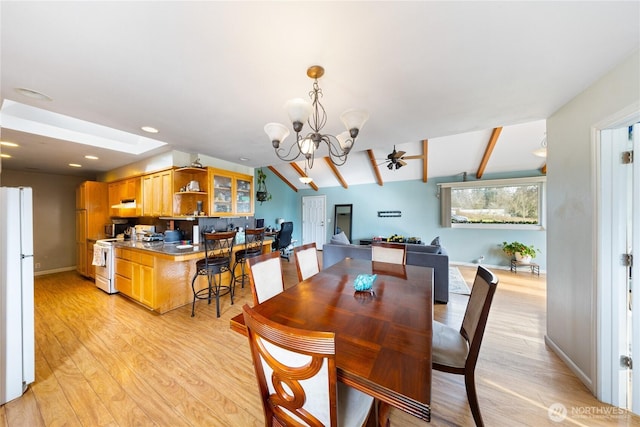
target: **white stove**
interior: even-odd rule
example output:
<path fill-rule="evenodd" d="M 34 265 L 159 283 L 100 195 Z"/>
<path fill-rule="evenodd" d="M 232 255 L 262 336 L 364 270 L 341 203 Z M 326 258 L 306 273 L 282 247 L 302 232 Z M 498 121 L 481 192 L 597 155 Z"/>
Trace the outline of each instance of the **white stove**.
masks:
<path fill-rule="evenodd" d="M 118 241 L 122 241 L 122 239 L 113 238 L 98 240 L 94 245 L 94 251 L 93 264 L 95 267 L 96 278 L 95 279 L 96 286 L 100 289 L 109 294 L 117 293 L 118 291 L 115 287 L 115 282 L 114 277 L 115 273 L 114 268 L 115 258 L 114 247 L 114 243 Z"/>

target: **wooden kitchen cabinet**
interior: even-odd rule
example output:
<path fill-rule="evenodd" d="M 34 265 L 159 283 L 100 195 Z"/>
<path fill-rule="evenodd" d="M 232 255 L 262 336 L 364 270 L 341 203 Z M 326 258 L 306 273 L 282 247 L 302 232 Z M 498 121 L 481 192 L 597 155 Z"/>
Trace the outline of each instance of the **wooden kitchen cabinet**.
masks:
<path fill-rule="evenodd" d="M 92 257 L 93 246 L 87 239 L 93 239 L 104 238 L 104 225 L 109 222 L 108 185 L 102 182 L 86 181 L 79 185 L 76 189 L 76 269 L 82 276 L 94 278 L 94 269 L 92 264 L 93 256 Z"/>
<path fill-rule="evenodd" d="M 113 182 L 108 184 L 108 197 L 110 209 L 110 216 L 123 217 L 137 217 L 142 215 L 141 177 L 135 177 Z M 121 205 L 126 202 L 136 203 L 130 207 L 117 207 Z"/>
<path fill-rule="evenodd" d="M 165 216 L 169 216 L 173 215 L 173 168 L 155 173 L 146 175 L 142 177 L 142 216 L 149 216 L 154 217 Z"/>
<path fill-rule="evenodd" d="M 119 292 L 144 305 L 151 309 L 155 309 L 155 287 L 154 264 L 154 256 L 137 251 L 125 248 L 115 248 L 115 287 Z"/>
<path fill-rule="evenodd" d="M 210 205 L 211 216 L 250 216 L 254 214 L 253 176 L 242 174 L 211 168 L 210 171 L 210 184 L 212 191 Z"/>
<path fill-rule="evenodd" d="M 183 167 L 174 170 L 173 191 L 174 191 L 173 202 L 173 211 L 172 215 L 177 217 L 182 216 L 194 216 L 195 212 L 206 216 L 209 205 L 209 189 L 208 168 Z M 202 206 L 202 210 L 198 213 L 198 201 Z M 194 188 L 193 183 L 197 183 L 197 188 Z"/>

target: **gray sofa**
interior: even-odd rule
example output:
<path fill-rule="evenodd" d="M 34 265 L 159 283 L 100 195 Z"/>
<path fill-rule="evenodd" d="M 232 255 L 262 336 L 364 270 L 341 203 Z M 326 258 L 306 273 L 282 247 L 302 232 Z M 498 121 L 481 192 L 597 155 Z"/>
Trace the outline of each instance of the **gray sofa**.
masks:
<path fill-rule="evenodd" d="M 407 244 L 406 264 L 411 265 L 416 265 L 434 268 L 434 300 L 439 303 L 447 303 L 449 295 L 449 259 L 447 253 L 442 248 L 430 245 Z M 328 267 L 338 262 L 347 257 L 358 259 L 362 259 L 371 260 L 371 246 L 335 244 L 328 243 L 323 245 L 323 252 L 322 257 L 323 269 Z"/>

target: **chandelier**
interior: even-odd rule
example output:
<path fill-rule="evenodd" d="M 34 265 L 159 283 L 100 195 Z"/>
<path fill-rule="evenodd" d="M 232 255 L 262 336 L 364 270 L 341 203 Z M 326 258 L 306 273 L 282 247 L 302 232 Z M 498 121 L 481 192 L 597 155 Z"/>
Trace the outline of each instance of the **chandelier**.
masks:
<path fill-rule="evenodd" d="M 306 165 L 310 170 L 313 166 L 315 153 L 320 146 L 321 142 L 327 145 L 330 161 L 338 167 L 344 164 L 359 132 L 369 116 L 367 112 L 360 110 L 347 110 L 341 115 L 341 119 L 347 130 L 336 136 L 321 133 L 327 121 L 326 111 L 320 101 L 322 91 L 318 84 L 318 79 L 324 75 L 324 67 L 316 65 L 308 68 L 307 75 L 314 80 L 313 90 L 309 92 L 310 102 L 300 98 L 289 100 L 284 107 L 288 114 L 296 135 L 296 140 L 287 151 L 279 146 L 291 132 L 287 127 L 279 123 L 269 123 L 265 125 L 264 129 L 272 143 L 276 154 L 281 160 L 293 161 L 302 155 L 306 160 Z M 307 134 L 301 134 L 305 121 L 311 129 Z"/>

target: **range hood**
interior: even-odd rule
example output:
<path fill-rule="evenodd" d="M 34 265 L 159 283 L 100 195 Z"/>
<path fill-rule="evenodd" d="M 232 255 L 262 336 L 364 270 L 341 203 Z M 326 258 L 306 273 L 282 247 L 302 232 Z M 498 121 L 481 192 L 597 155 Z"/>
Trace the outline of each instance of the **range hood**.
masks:
<path fill-rule="evenodd" d="M 122 199 L 119 204 L 112 205 L 111 208 L 120 209 L 135 208 L 137 207 L 136 200 L 134 199 Z"/>

